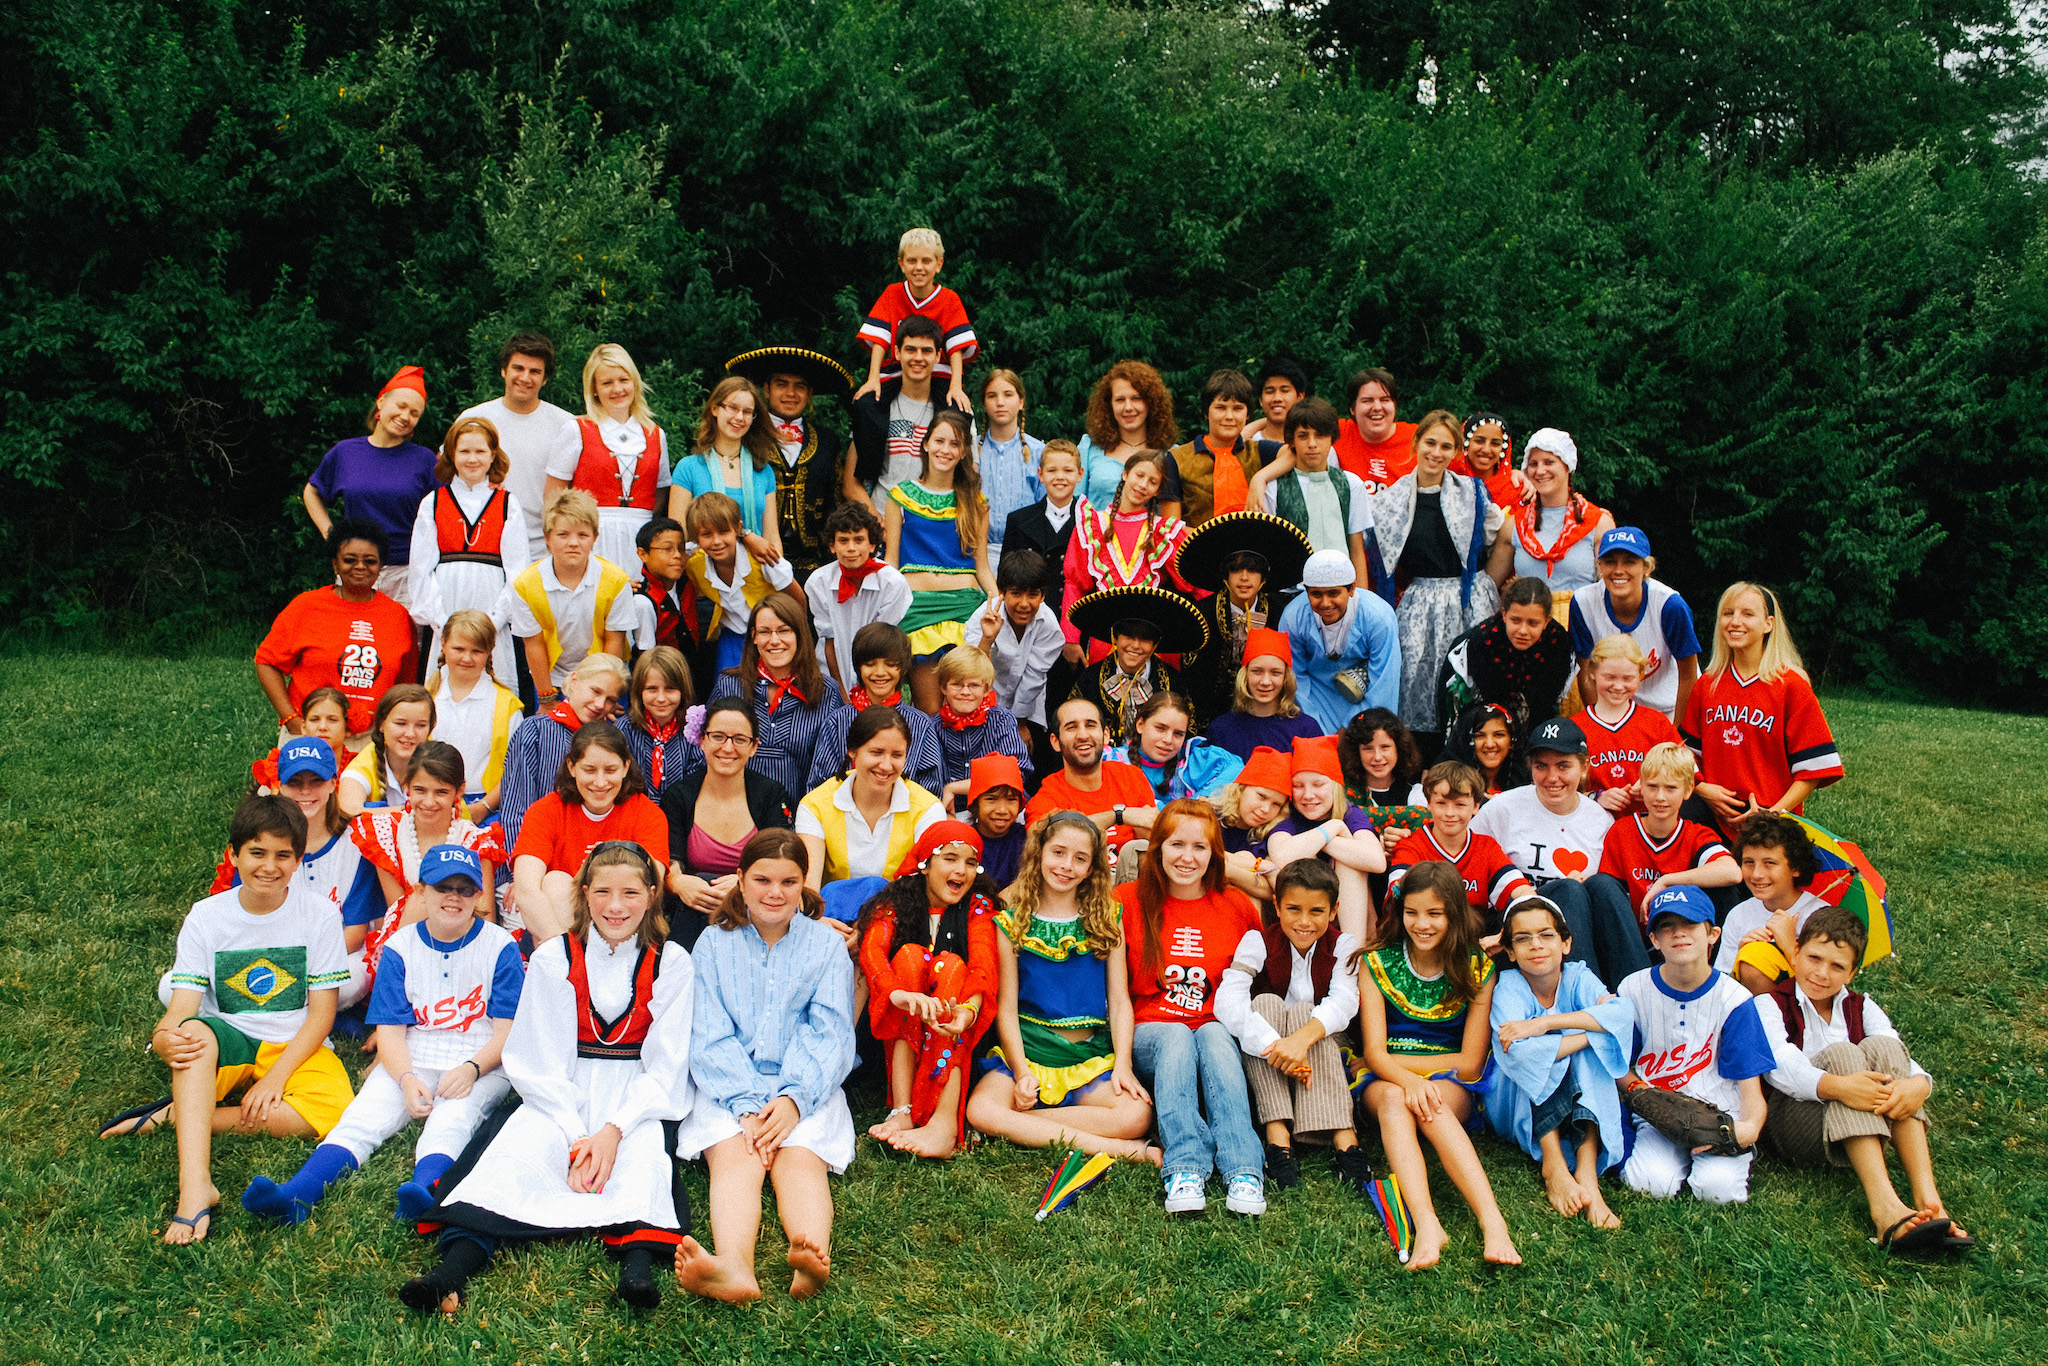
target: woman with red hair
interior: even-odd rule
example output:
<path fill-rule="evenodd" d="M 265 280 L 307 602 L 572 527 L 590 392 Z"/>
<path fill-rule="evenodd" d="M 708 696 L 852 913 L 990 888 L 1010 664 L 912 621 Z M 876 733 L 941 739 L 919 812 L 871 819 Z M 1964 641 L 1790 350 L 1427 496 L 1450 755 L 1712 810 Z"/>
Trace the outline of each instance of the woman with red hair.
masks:
<path fill-rule="evenodd" d="M 1086 423 L 1087 432 L 1079 448 L 1084 473 L 1081 494 L 1097 510 L 1114 506 L 1126 459 L 1140 450 L 1166 451 L 1178 441 L 1180 433 L 1173 414 L 1173 397 L 1156 368 L 1143 362 L 1128 359 L 1117 362 L 1095 385 L 1089 398 Z M 1181 513 L 1182 493 L 1177 462 L 1168 454 L 1164 462 L 1164 477 L 1157 496 L 1160 516 L 1177 522 Z"/>
<path fill-rule="evenodd" d="M 1243 934 L 1261 929 L 1260 913 L 1245 895 L 1226 887 L 1222 830 L 1212 807 L 1205 800 L 1185 799 L 1170 803 L 1156 817 L 1136 881 L 1117 887 L 1129 977 L 1130 1014 L 1111 1020 L 1116 1053 L 1131 1057 L 1138 1077 L 1150 1087 L 1164 1150 L 1164 1203 L 1167 1214 L 1200 1213 L 1206 1208 L 1205 1185 L 1213 1169 L 1226 1181 L 1228 1210 L 1251 1216 L 1265 1213 L 1263 1147 L 1253 1119 L 1243 1066 L 1234 1038 L 1214 1014 L 1214 994 Z"/>

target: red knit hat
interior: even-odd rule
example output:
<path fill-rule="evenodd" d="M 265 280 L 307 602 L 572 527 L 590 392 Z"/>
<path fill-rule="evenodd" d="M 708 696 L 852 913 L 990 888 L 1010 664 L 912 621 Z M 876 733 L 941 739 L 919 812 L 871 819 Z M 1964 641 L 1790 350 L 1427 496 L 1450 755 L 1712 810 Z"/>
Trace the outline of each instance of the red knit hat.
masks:
<path fill-rule="evenodd" d="M 967 800 L 969 806 L 990 790 L 997 787 L 1009 787 L 1015 789 L 1021 797 L 1026 791 L 1021 768 L 1016 758 L 1006 754 L 991 754 L 974 759 L 970 765 L 970 783 Z"/>
<path fill-rule="evenodd" d="M 1341 785 L 1344 781 L 1339 757 L 1338 738 L 1334 736 L 1321 736 L 1312 738 L 1298 737 L 1293 740 L 1291 775 L 1317 773 Z"/>
<path fill-rule="evenodd" d="M 1259 746 L 1254 751 L 1236 780 L 1238 786 L 1263 788 L 1285 796 L 1291 791 L 1292 771 L 1287 755 L 1269 746 Z"/>
<path fill-rule="evenodd" d="M 1292 668 L 1292 650 L 1290 637 L 1284 632 L 1269 628 L 1248 629 L 1242 658 L 1246 665 L 1259 656 L 1273 655 Z"/>
<path fill-rule="evenodd" d="M 426 386 L 423 369 L 418 366 L 406 366 L 399 369 L 378 392 L 379 398 L 395 389 L 411 389 L 419 393 L 423 403 L 426 398 Z"/>
<path fill-rule="evenodd" d="M 983 841 L 973 826 L 957 820 L 941 820 L 927 829 L 896 871 L 895 877 L 903 877 L 912 874 L 941 848 L 954 843 L 965 843 L 972 848 L 978 861 L 983 851 Z"/>

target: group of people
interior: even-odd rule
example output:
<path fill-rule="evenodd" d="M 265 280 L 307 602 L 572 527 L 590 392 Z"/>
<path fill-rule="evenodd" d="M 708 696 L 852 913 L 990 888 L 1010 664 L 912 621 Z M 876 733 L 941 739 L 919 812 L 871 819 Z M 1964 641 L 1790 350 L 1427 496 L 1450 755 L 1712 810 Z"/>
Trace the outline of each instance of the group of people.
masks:
<path fill-rule="evenodd" d="M 363 436 L 329 450 L 304 490 L 335 580 L 292 599 L 255 655 L 281 730 L 232 818 L 214 886 L 182 925 L 151 1045 L 171 1070 L 171 1094 L 110 1119 L 104 1138 L 176 1130 L 180 1187 L 166 1242 L 203 1241 L 222 1203 L 209 1171 L 213 1135 L 259 1131 L 319 1140 L 295 1175 L 251 1182 L 243 1208 L 291 1224 L 413 1119 L 424 1120 L 395 1209 L 437 1239 L 438 1259 L 400 1297 L 451 1313 L 498 1249 L 534 1237 L 592 1234 L 618 1259 L 622 1299 L 657 1304 L 657 1268 L 711 1299 L 753 1299 L 763 1183 L 774 1184 L 795 1296 L 817 1294 L 831 1274 L 832 1184 L 859 1147 L 845 1083 L 865 1058 L 887 1103 L 864 1133 L 901 1153 L 944 1160 L 980 1137 L 1112 1155 L 1158 1168 L 1168 1214 L 1203 1212 L 1218 1177 L 1227 1211 L 1253 1216 L 1302 1179 L 1304 1147 L 1362 1195 L 1373 1136 L 1413 1213 L 1412 1269 L 1444 1254 L 1424 1142 L 1478 1219 L 1487 1261 L 1521 1260 L 1472 1137 L 1487 1126 L 1526 1153 L 1558 1213 L 1616 1228 L 1609 1176 L 1643 1196 L 1744 1201 L 1754 1155 L 1855 1168 L 1888 1251 L 1968 1249 L 1934 1182 L 1924 1105 L 1933 1087 L 1879 1009 L 1850 986 L 1870 946 L 1864 922 L 1820 897 L 1802 803 L 1844 770 L 1775 594 L 1750 582 L 1723 591 L 1703 650 L 1686 599 L 1656 578 L 1650 542 L 1576 491 L 1577 445 L 1548 427 L 1515 446 L 1504 418 L 1437 411 L 1403 424 L 1393 375 L 1360 370 L 1340 415 L 1293 360 L 1209 376 L 1187 441 L 1159 372 L 1125 359 L 1095 385 L 1080 442 L 1027 435 L 1024 382 L 1010 369 L 969 373 L 979 345 L 933 232 L 903 235 L 901 273 L 863 321 L 864 383 L 820 353 L 775 346 L 733 358 L 677 451 L 629 354 L 608 342 L 585 358 L 581 418 L 540 399 L 557 363 L 546 337 L 516 334 L 500 356 L 504 395 L 459 413 L 436 450 L 416 444 L 427 381 L 409 366 L 384 385 Z M 710 1170 L 707 1248 L 676 1172 L 700 1157 Z M 328 1040 L 339 1031 L 373 1055 L 355 1085 Z M 851 410 L 847 447 L 813 404 L 829 396 Z M 1910 1183 L 1901 1198 L 1885 1168 L 1888 1142 Z"/>

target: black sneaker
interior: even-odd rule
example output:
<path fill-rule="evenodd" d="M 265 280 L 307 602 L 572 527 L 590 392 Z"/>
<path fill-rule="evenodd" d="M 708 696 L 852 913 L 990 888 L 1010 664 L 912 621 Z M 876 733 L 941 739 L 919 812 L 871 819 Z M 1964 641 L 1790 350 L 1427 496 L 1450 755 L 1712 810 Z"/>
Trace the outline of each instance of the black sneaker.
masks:
<path fill-rule="evenodd" d="M 1363 1196 L 1365 1186 L 1375 1178 L 1375 1174 L 1361 1146 L 1335 1152 L 1335 1169 L 1342 1184 L 1354 1194 Z"/>
<path fill-rule="evenodd" d="M 1302 1182 L 1299 1161 L 1293 1149 L 1269 1143 L 1265 1145 L 1265 1175 L 1278 1189 L 1289 1189 L 1297 1186 Z"/>

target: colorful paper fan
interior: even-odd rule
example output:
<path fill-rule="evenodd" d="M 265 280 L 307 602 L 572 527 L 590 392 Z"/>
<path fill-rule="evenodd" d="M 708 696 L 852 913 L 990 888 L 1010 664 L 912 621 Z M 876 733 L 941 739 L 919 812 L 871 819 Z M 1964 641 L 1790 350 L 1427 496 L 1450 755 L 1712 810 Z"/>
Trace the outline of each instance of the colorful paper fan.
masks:
<path fill-rule="evenodd" d="M 1397 1179 L 1391 1173 L 1387 1177 L 1366 1182 L 1364 1188 L 1381 1220 L 1400 1261 L 1406 1263 L 1409 1259 L 1413 1243 L 1413 1227 L 1405 1202 L 1401 1196 Z"/>
<path fill-rule="evenodd" d="M 1807 833 L 1815 849 L 1821 872 L 1807 890 L 1829 904 L 1850 910 L 1864 922 L 1870 936 L 1863 962 L 1865 966 L 1891 955 L 1894 950 L 1886 883 L 1857 844 L 1839 837 L 1804 816 L 1791 815 Z"/>
<path fill-rule="evenodd" d="M 1100 1179 L 1114 1163 L 1114 1158 L 1104 1153 L 1090 1157 L 1076 1151 L 1071 1153 L 1046 1187 L 1034 1217 L 1040 1221 L 1071 1204 L 1080 1192 Z"/>

